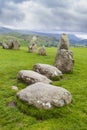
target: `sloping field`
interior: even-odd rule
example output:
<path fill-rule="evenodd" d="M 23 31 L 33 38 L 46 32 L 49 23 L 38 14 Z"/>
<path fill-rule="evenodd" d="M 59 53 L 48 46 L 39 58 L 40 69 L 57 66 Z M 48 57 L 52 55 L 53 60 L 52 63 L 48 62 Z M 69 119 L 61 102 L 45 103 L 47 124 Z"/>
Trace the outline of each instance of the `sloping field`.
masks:
<path fill-rule="evenodd" d="M 17 81 L 16 77 L 19 70 L 26 69 L 32 69 L 33 65 L 36 63 L 45 63 L 53 65 L 55 56 L 56 54 L 56 48 L 47 48 L 47 56 L 40 56 L 34 53 L 35 54 L 29 53 L 26 51 L 29 50 L 25 47 L 17 51 L 13 50 L 5 50 L 1 48 L 0 49 L 0 130 L 87 130 L 87 48 L 71 48 L 71 51 L 72 49 L 74 53 L 75 63 L 74 70 L 72 74 L 65 74 L 63 80 L 59 81 L 53 82 L 54 85 L 63 87 L 70 91 L 72 93 L 73 99 L 72 103 L 68 106 L 62 107 L 64 108 L 59 108 L 52 110 L 47 113 L 42 111 L 43 118 L 41 118 L 41 114 L 39 117 L 39 113 L 38 110 L 36 110 L 32 108 L 31 107 L 28 114 L 28 107 L 18 101 L 17 100 L 15 91 L 11 89 L 11 86 L 16 85 L 14 86 L 18 86 L 19 90 L 20 90 L 25 87 L 26 87 L 26 84 L 18 82 Z M 17 103 L 16 107 L 10 107 L 9 108 L 8 103 L 12 101 L 18 102 Z"/>

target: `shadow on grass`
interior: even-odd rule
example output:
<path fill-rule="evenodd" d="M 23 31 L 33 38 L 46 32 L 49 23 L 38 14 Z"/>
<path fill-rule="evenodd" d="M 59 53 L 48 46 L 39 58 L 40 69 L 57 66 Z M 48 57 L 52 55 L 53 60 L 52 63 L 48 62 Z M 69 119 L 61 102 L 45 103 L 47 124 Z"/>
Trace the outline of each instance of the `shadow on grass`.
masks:
<path fill-rule="evenodd" d="M 33 106 L 30 106 L 26 103 L 18 99 L 18 97 L 16 98 L 17 100 L 17 106 L 19 110 L 25 114 L 26 114 L 35 118 L 38 120 L 42 121 L 45 120 L 53 118 L 62 118 L 71 113 L 71 111 L 69 107 L 70 106 L 65 106 L 61 108 L 57 108 L 57 107 L 53 109 L 49 110 L 38 109 Z"/>

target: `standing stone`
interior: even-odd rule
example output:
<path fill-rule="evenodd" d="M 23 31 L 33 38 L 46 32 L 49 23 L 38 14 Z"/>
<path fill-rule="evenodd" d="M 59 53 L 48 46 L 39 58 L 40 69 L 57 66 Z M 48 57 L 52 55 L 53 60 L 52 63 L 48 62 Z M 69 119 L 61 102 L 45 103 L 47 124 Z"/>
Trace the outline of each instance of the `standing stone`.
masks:
<path fill-rule="evenodd" d="M 2 45 L 3 49 L 11 49 L 18 50 L 20 46 L 19 42 L 15 39 L 12 39 L 10 40 L 6 43 L 2 43 Z"/>
<path fill-rule="evenodd" d="M 73 67 L 74 63 L 73 54 L 71 51 L 63 49 L 62 49 L 60 50 L 59 50 L 56 56 L 55 61 L 55 66 L 64 73 L 68 73 L 73 71 Z"/>
<path fill-rule="evenodd" d="M 69 39 L 67 34 L 62 34 L 59 42 L 59 46 L 58 50 L 64 49 L 69 50 Z"/>
<path fill-rule="evenodd" d="M 71 103 L 72 99 L 71 93 L 65 89 L 57 86 L 52 86 L 54 85 L 46 84 L 41 82 L 37 82 L 39 83 L 36 83 L 27 87 L 24 89 L 23 89 L 17 93 L 18 98 L 23 101 L 27 102 L 28 104 L 32 106 L 32 105 L 36 107 L 36 108 L 43 109 L 51 109 L 57 107 L 64 107 L 62 106 L 67 105 Z"/>
<path fill-rule="evenodd" d="M 38 50 L 38 54 L 41 55 L 46 56 L 47 54 L 46 53 L 46 49 L 44 45 L 43 47 L 42 47 Z"/>
<path fill-rule="evenodd" d="M 68 36 L 66 34 L 62 34 L 60 41 L 59 48 L 58 48 L 56 56 L 54 66 L 55 64 L 55 68 L 56 67 L 61 71 L 64 73 L 69 73 L 73 71 L 74 61 L 73 57 L 73 53 L 69 50 L 69 43 Z"/>
<path fill-rule="evenodd" d="M 18 50 L 20 46 L 19 42 L 15 39 L 11 39 L 9 42 L 9 49 L 11 49 Z"/>
<path fill-rule="evenodd" d="M 37 52 L 37 38 L 38 37 L 34 36 L 33 37 L 31 40 L 29 45 L 28 46 L 29 52 L 33 53 L 31 52 Z"/>

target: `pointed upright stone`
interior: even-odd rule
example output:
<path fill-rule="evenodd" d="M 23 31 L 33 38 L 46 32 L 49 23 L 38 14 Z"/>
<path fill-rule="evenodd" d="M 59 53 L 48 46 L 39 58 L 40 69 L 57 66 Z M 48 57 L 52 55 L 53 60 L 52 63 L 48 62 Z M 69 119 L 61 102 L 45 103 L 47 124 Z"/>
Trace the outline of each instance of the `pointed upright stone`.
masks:
<path fill-rule="evenodd" d="M 33 52 L 37 52 L 37 48 L 38 40 L 36 36 L 33 36 L 28 46 L 28 51 L 32 53 Z"/>
<path fill-rule="evenodd" d="M 73 55 L 72 51 L 69 50 L 69 42 L 68 35 L 66 34 L 62 34 L 61 38 L 60 39 L 59 47 L 58 47 L 55 59 L 55 64 L 54 62 L 55 67 L 56 67 L 61 71 L 64 73 L 69 73 L 73 71 L 74 61 Z"/>

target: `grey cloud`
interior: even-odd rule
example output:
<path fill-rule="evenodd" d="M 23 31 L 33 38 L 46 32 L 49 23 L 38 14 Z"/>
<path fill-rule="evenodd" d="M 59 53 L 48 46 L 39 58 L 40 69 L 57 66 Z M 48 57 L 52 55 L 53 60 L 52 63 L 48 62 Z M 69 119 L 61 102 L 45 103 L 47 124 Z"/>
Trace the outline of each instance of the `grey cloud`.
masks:
<path fill-rule="evenodd" d="M 20 9 L 19 10 L 18 6 L 10 6 L 10 5 L 6 3 L 8 3 L 12 1 L 17 5 L 20 3 L 21 4 L 23 4 L 23 2 L 30 1 L 32 2 L 32 5 L 31 9 L 29 10 L 28 11 L 32 14 L 33 18 L 33 21 L 36 21 L 37 25 L 37 27 L 40 27 L 40 29 L 45 30 L 54 30 L 65 31 L 80 32 L 87 32 L 87 1 L 85 0 L 51 0 L 9 0 L 9 2 L 6 0 L 0 0 L 0 22 L 3 22 L 5 24 L 11 24 L 16 22 L 20 22 L 24 20 L 25 20 L 25 15 L 29 16 L 27 11 L 27 14 L 23 13 L 22 8 Z M 39 5 L 37 6 L 33 6 L 35 4 Z M 82 2 L 83 5 L 82 6 L 80 2 Z M 31 25 L 36 27 L 36 23 L 35 25 Z M 29 22 L 28 20 L 27 23 Z"/>
<path fill-rule="evenodd" d="M 72 1 L 73 0 L 66 0 L 68 1 L 64 0 L 33 0 L 31 1 L 35 1 L 47 7 L 51 8 L 58 7 L 62 7 L 66 8 L 70 5 L 73 4 Z"/>
<path fill-rule="evenodd" d="M 25 16 L 23 12 L 16 6 L 18 5 L 15 6 L 14 4 L 10 5 L 10 2 L 11 0 L 7 1 L 5 0 L 1 0 L 0 3 L 0 23 L 2 23 L 8 25 L 15 23 L 15 22 L 23 20 Z M 13 1 L 17 2 L 16 1 L 16 0 L 12 0 Z M 18 0 L 19 3 L 21 0 Z"/>
<path fill-rule="evenodd" d="M 39 11 L 37 13 L 37 18 L 40 24 L 44 25 L 42 26 L 44 27 L 51 30 L 58 30 L 62 31 L 60 30 L 71 31 L 75 31 L 79 32 L 77 31 L 87 32 L 86 27 L 87 29 L 87 7 L 86 9 L 87 5 L 85 8 L 81 6 L 78 6 L 78 4 L 81 0 L 79 1 L 77 0 L 66 0 L 68 1 L 63 0 L 59 1 L 61 0 L 54 0 L 56 1 L 51 0 L 45 1 L 47 0 L 35 0 L 39 3 L 47 8 L 47 12 L 48 11 L 48 7 L 50 9 L 50 13 L 42 11 L 43 12 Z M 83 0 L 81 1 L 85 1 Z"/>
<path fill-rule="evenodd" d="M 20 3 L 24 1 L 28 1 L 26 0 L 12 0 L 13 2 Z"/>
<path fill-rule="evenodd" d="M 10 1 L 13 2 L 17 3 L 21 3 L 25 1 L 29 1 L 30 0 L 0 0 L 0 4 L 5 4 L 7 1 L 9 4 Z"/>

